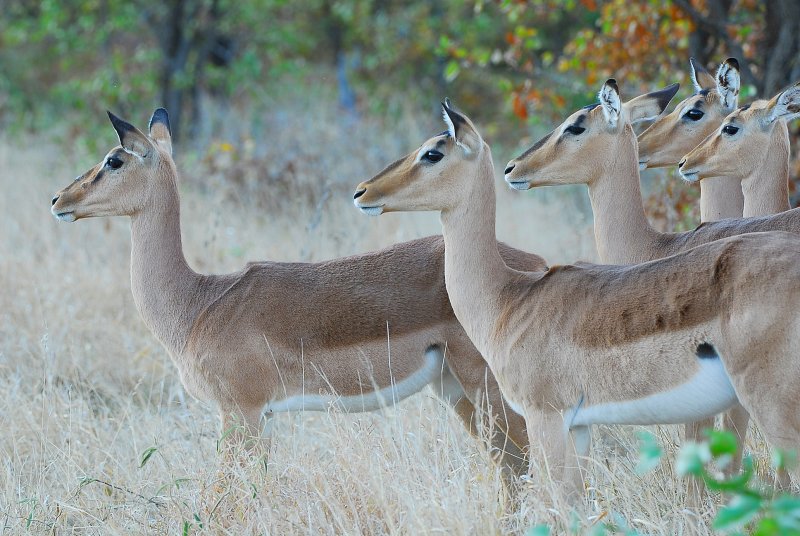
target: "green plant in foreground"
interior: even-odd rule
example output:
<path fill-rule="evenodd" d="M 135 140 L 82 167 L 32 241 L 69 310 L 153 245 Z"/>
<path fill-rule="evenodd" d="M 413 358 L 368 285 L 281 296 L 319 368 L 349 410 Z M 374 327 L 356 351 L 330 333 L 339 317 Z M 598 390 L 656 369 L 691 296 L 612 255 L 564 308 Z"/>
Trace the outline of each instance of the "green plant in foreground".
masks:
<path fill-rule="evenodd" d="M 680 475 L 702 479 L 709 490 L 716 491 L 731 499 L 720 509 L 713 521 L 712 527 L 716 530 L 736 534 L 750 534 L 758 536 L 800 536 L 800 497 L 786 492 L 777 493 L 774 489 L 754 480 L 754 467 L 752 458 L 748 455 L 743 458 L 743 473 L 732 477 L 717 479 L 709 471 L 709 463 L 723 466 L 731 460 L 739 447 L 736 437 L 731 432 L 707 430 L 708 441 L 687 444 L 680 450 L 677 461 L 677 470 Z M 796 454 L 775 450 L 772 457 L 773 468 L 777 471 L 785 470 L 796 462 Z"/>
<path fill-rule="evenodd" d="M 732 433 L 725 431 L 706 430 L 708 440 L 698 443 L 690 442 L 683 446 L 678 453 L 676 466 L 679 476 L 702 479 L 709 490 L 718 492 L 727 499 L 727 504 L 719 509 L 712 523 L 712 528 L 725 534 L 763 536 L 800 536 L 800 496 L 785 492 L 778 493 L 772 488 L 754 480 L 755 472 L 752 458 L 748 455 L 743 458 L 743 472 L 735 477 L 717 479 L 712 473 L 714 467 L 723 467 L 731 461 L 739 447 L 736 437 Z M 652 471 L 660 462 L 664 454 L 663 450 L 654 434 L 643 430 L 639 435 L 639 459 L 635 472 L 642 474 Z M 639 535 L 638 532 L 625 526 L 624 520 L 616 520 L 612 512 L 612 521 L 593 526 L 587 533 L 596 536 L 611 534 Z M 775 450 L 772 457 L 772 466 L 777 472 L 791 467 L 797 462 L 795 453 Z M 525 536 L 548 536 L 552 533 L 549 526 L 541 524 L 530 528 Z"/>

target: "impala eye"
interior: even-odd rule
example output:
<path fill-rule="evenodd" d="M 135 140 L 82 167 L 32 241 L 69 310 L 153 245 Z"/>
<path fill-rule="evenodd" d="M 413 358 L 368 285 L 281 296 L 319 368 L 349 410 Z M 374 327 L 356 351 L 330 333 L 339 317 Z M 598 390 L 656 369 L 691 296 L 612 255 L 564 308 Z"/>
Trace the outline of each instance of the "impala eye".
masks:
<path fill-rule="evenodd" d="M 722 129 L 722 133 L 728 136 L 732 136 L 736 134 L 740 129 L 740 128 L 736 126 L 731 124 L 726 124 Z"/>
<path fill-rule="evenodd" d="M 684 114 L 684 117 L 689 119 L 692 121 L 697 121 L 701 119 L 705 114 L 702 110 L 692 108 Z"/>
<path fill-rule="evenodd" d="M 430 150 L 424 153 L 421 159 L 428 162 L 433 163 L 439 162 L 444 156 L 444 154 L 437 150 Z"/>
<path fill-rule="evenodd" d="M 122 166 L 124 162 L 120 159 L 115 157 L 109 157 L 106 162 L 107 166 L 113 169 L 118 169 Z"/>
<path fill-rule="evenodd" d="M 565 130 L 565 132 L 567 132 L 573 135 L 579 135 L 583 133 L 586 129 L 582 127 L 575 125 L 569 125 Z"/>

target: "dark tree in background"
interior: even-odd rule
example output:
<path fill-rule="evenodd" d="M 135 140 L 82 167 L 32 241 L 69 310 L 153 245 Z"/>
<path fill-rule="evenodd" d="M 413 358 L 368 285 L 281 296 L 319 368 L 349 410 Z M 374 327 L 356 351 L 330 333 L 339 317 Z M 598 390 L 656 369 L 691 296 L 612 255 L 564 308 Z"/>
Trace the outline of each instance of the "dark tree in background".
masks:
<path fill-rule="evenodd" d="M 158 3 L 141 0 L 64 0 L 57 2 L 3 1 L 0 22 L 0 123 L 7 128 L 49 128 L 54 111 L 80 135 L 84 108 L 141 113 L 141 107 L 166 106 L 172 115 L 176 136 L 190 140 L 209 120 L 203 104 L 210 102 L 251 110 L 288 77 L 298 80 L 296 98 L 304 99 L 304 84 L 329 84 L 353 118 L 363 113 L 386 113 L 397 100 L 435 102 L 446 94 L 474 113 L 489 135 L 512 135 L 515 130 L 500 126 L 512 113 L 527 122 L 550 124 L 567 110 L 591 98 L 605 77 L 615 76 L 626 94 L 687 78 L 688 57 L 694 55 L 710 68 L 728 56 L 737 56 L 743 69 L 743 99 L 769 95 L 800 78 L 800 3 L 796 0 L 570 0 L 446 0 L 439 2 L 396 0 L 166 0 Z"/>
<path fill-rule="evenodd" d="M 144 6 L 143 14 L 148 26 L 153 30 L 161 49 L 161 59 L 158 80 L 162 103 L 170 112 L 173 125 L 173 137 L 179 141 L 185 124 L 189 124 L 189 128 L 202 122 L 202 91 L 205 86 L 207 65 L 212 62 L 218 67 L 227 67 L 233 59 L 233 41 L 231 37 L 220 33 L 219 28 L 223 15 L 219 0 L 168 0 L 163 3 L 149 3 Z M 189 116 L 184 121 L 184 114 Z"/>
<path fill-rule="evenodd" d="M 689 52 L 706 64 L 717 62 L 720 53 L 727 50 L 730 55 L 739 58 L 744 82 L 755 86 L 757 95 L 766 97 L 775 94 L 782 88 L 800 79 L 800 3 L 795 0 L 772 0 L 745 11 L 746 15 L 751 15 L 760 35 L 746 52 L 732 27 L 736 26 L 737 14 L 742 7 L 732 1 L 706 0 L 706 13 L 700 12 L 689 0 L 674 0 L 676 5 L 687 14 L 697 28 L 689 42 Z"/>

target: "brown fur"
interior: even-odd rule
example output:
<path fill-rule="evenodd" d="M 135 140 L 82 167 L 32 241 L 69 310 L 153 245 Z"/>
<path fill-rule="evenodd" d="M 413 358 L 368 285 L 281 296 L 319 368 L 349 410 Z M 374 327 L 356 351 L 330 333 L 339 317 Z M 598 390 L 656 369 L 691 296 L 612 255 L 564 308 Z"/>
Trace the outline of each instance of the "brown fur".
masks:
<path fill-rule="evenodd" d="M 125 161 L 120 169 L 110 169 L 105 159 L 57 194 L 51 211 L 56 215 L 71 214 L 74 219 L 105 215 L 128 215 L 132 222 L 131 280 L 134 298 L 143 320 L 172 356 L 189 393 L 218 403 L 225 430 L 238 420 L 249 434 L 258 434 L 264 405 L 295 396 L 329 393 L 355 397 L 403 380 L 425 365 L 425 350 L 434 345 L 445 352 L 444 380 L 454 375 L 466 395 L 449 399 L 472 433 L 476 433 L 475 406 L 488 399 L 497 427 L 508 432 L 495 434 L 493 441 L 505 464 L 515 470 L 525 466 L 523 453 L 527 441 L 523 419 L 505 407 L 499 389 L 486 364 L 457 321 L 448 300 L 443 277 L 443 238 L 427 237 L 374 252 L 317 263 L 252 263 L 237 273 L 222 275 L 197 274 L 188 266 L 182 252 L 177 177 L 168 130 L 163 121 L 153 123 L 149 137 L 117 120 L 122 146 L 111 151 Z M 542 258 L 500 245 L 508 263 L 524 270 L 545 268 Z M 92 180 L 102 170 L 103 180 Z"/>

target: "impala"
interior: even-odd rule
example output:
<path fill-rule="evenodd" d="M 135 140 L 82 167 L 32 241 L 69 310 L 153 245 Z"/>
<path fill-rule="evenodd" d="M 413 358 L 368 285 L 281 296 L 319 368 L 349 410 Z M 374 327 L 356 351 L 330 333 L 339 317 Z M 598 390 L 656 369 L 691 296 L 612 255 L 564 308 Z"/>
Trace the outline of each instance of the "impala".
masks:
<path fill-rule="evenodd" d="M 788 191 L 790 144 L 787 122 L 800 115 L 800 82 L 769 100 L 758 101 L 740 108 L 729 115 L 715 133 L 687 154 L 679 164 L 679 170 L 684 179 L 691 182 L 700 180 L 702 185 L 708 177 L 725 175 L 738 182 L 744 195 L 744 217 L 781 213 L 790 209 Z"/>
<path fill-rule="evenodd" d="M 556 479 L 565 481 L 568 490 L 580 489 L 581 478 L 576 454 L 585 454 L 589 446 L 589 427 L 594 424 L 639 424 L 682 423 L 710 417 L 740 401 L 751 413 L 772 446 L 795 449 L 800 443 L 800 365 L 796 352 L 800 316 L 791 313 L 800 306 L 800 237 L 786 233 L 760 233 L 720 240 L 664 259 L 633 266 L 586 265 L 554 267 L 546 271 L 522 272 L 506 265 L 496 245 L 494 173 L 490 149 L 469 119 L 445 102 L 442 107 L 448 131 L 431 139 L 356 188 L 354 204 L 370 215 L 394 211 L 439 211 L 445 244 L 445 282 L 455 314 L 495 374 L 507 402 L 525 415 L 532 454 L 542 453 Z M 665 106 L 663 92 L 638 98 L 626 105 L 626 117 L 648 116 Z M 583 110 L 581 124 L 568 133 L 558 129 L 542 147 L 575 145 L 578 127 L 589 129 L 598 120 Z M 595 109 L 609 129 L 627 129 L 635 157 L 635 138 L 617 100 L 616 118 L 605 118 L 605 108 Z M 586 166 L 602 168 L 605 162 L 587 162 Z"/>
<path fill-rule="evenodd" d="M 800 233 L 800 212 L 794 211 L 759 218 L 731 219 L 705 223 L 694 230 L 681 233 L 660 233 L 651 227 L 645 214 L 641 197 L 637 141 L 630 122 L 642 119 L 633 109 L 639 97 L 625 104 L 621 103 L 616 82 L 612 79 L 604 84 L 599 95 L 601 103 L 590 109 L 576 112 L 554 131 L 559 134 L 541 142 L 510 163 L 506 171 L 506 181 L 515 189 L 525 189 L 538 186 L 579 183 L 587 184 L 594 215 L 594 230 L 597 247 L 601 262 L 616 264 L 638 263 L 661 258 L 722 238 L 751 232 L 777 230 Z M 734 431 L 743 445 L 749 418 L 738 406 L 726 416 L 725 427 Z M 697 439 L 703 429 L 711 426 L 713 421 L 700 421 L 686 426 L 686 436 Z M 741 453 L 731 465 L 731 470 L 738 469 Z M 581 116 L 581 128 L 577 131 L 575 124 Z"/>
<path fill-rule="evenodd" d="M 638 137 L 640 169 L 672 166 L 677 164 L 683 156 L 718 128 L 727 115 L 736 108 L 740 86 L 739 64 L 735 58 L 729 58 L 719 66 L 715 78 L 692 58 L 690 62 L 692 80 L 696 93 L 678 104 L 671 113 L 661 116 Z M 701 183 L 701 221 L 714 221 L 726 218 L 737 218 L 743 216 L 743 197 L 741 189 L 741 182 L 732 177 L 722 175 L 709 178 Z"/>
<path fill-rule="evenodd" d="M 135 303 L 146 325 L 169 352 L 189 393 L 198 398 L 212 400 L 219 408 L 223 430 L 234 430 L 233 436 L 243 439 L 260 434 L 262 417 L 281 411 L 324 410 L 333 405 L 349 411 L 373 410 L 402 399 L 432 384 L 455 408 L 470 430 L 476 433 L 476 405 L 487 399 L 494 420 L 502 431 L 491 439 L 504 464 L 514 471 L 524 470 L 527 438 L 522 417 L 506 408 L 493 375 L 453 314 L 444 286 L 442 237 L 430 237 L 403 243 L 380 251 L 313 264 L 265 262 L 251 263 L 239 272 L 223 275 L 200 275 L 190 268 L 182 251 L 176 167 L 171 154 L 171 139 L 167 112 L 161 108 L 152 115 L 148 135 L 109 113 L 121 145 L 112 149 L 102 161 L 78 177 L 52 199 L 52 215 L 69 222 L 88 217 L 121 215 L 131 217 L 131 284 Z M 508 263 L 520 269 L 546 269 L 542 258 L 499 245 Z"/>

